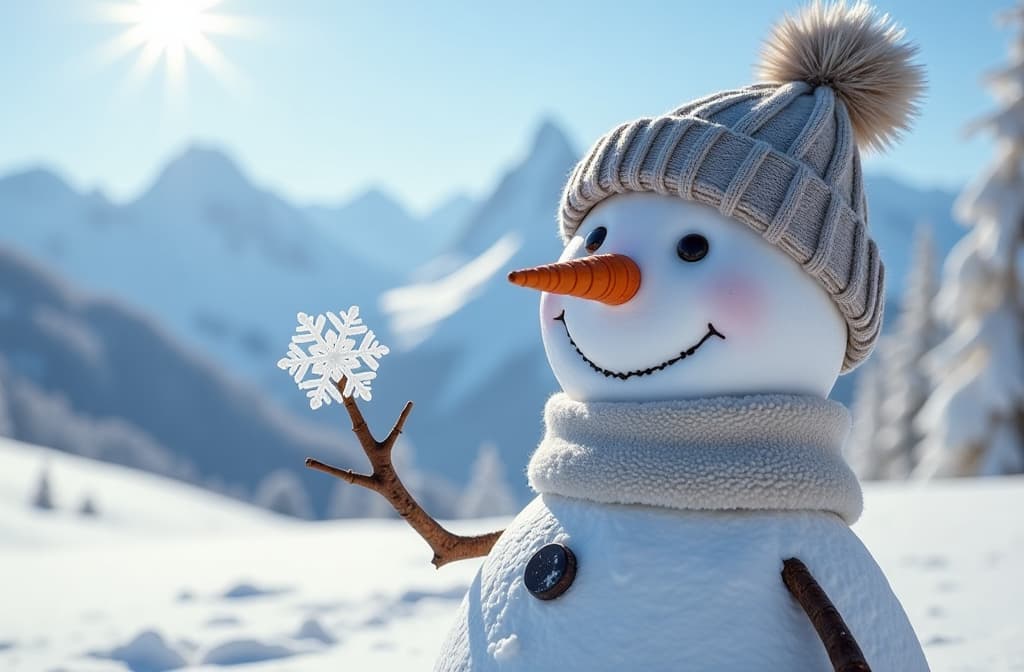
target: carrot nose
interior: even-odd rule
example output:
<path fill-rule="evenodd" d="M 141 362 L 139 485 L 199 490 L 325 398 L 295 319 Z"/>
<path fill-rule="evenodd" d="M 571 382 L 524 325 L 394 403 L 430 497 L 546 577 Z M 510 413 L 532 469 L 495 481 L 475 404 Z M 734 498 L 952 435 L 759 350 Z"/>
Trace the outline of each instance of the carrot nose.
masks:
<path fill-rule="evenodd" d="M 618 254 L 601 254 L 509 272 L 508 279 L 513 284 L 546 292 L 571 296 L 598 301 L 611 305 L 618 305 L 628 302 L 637 292 L 641 283 L 641 269 L 630 257 Z"/>

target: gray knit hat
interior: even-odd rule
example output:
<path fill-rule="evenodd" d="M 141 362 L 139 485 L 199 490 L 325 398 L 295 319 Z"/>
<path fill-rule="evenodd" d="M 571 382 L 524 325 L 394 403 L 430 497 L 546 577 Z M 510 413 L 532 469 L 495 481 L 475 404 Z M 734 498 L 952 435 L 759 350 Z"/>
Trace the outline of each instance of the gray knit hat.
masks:
<path fill-rule="evenodd" d="M 786 16 L 774 29 L 764 49 L 759 75 L 767 82 L 715 94 L 684 105 L 660 117 L 643 118 L 620 125 L 599 139 L 575 168 L 564 190 L 559 216 L 562 238 L 568 242 L 590 210 L 605 199 L 624 192 L 655 192 L 706 204 L 746 224 L 798 262 L 827 292 L 847 322 L 847 346 L 842 372 L 851 371 L 869 355 L 880 333 L 884 301 L 884 268 L 869 232 L 858 145 L 864 149 L 883 149 L 907 127 L 924 87 L 923 69 L 911 62 L 917 48 L 903 40 L 903 31 L 867 5 L 813 4 L 795 16 Z"/>

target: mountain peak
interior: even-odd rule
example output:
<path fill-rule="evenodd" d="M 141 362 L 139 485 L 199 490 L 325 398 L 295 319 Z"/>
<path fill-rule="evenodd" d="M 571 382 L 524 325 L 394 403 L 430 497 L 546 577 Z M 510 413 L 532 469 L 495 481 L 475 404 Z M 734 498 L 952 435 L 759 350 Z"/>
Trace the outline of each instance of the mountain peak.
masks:
<path fill-rule="evenodd" d="M 22 197 L 46 199 L 51 199 L 58 195 L 62 197 L 76 193 L 74 189 L 57 173 L 45 167 L 37 166 L 0 177 L 0 188 L 18 194 Z"/>
<path fill-rule="evenodd" d="M 545 119 L 539 123 L 533 135 L 529 151 L 523 160 L 506 172 L 492 194 L 475 209 L 464 224 L 460 235 L 449 248 L 451 252 L 464 258 L 478 257 L 508 231 L 519 231 L 523 236 L 524 243 L 518 258 L 533 264 L 558 256 L 553 219 L 566 178 L 579 157 L 565 133 L 555 122 Z M 551 228 L 547 229 L 537 224 L 547 222 Z"/>
<path fill-rule="evenodd" d="M 563 157 L 567 155 L 575 157 L 577 153 L 566 133 L 556 122 L 549 118 L 544 118 L 538 125 L 533 134 L 529 152 L 529 157 L 540 156 L 550 156 Z"/>
<path fill-rule="evenodd" d="M 361 193 L 339 209 L 356 209 L 390 213 L 408 220 L 409 216 L 403 204 L 396 198 L 382 188 L 374 186 Z"/>
<path fill-rule="evenodd" d="M 166 164 L 150 188 L 149 192 L 169 190 L 173 192 L 203 190 L 201 191 L 225 193 L 252 189 L 252 185 L 233 158 L 225 151 L 216 147 L 198 144 L 192 144 Z"/>

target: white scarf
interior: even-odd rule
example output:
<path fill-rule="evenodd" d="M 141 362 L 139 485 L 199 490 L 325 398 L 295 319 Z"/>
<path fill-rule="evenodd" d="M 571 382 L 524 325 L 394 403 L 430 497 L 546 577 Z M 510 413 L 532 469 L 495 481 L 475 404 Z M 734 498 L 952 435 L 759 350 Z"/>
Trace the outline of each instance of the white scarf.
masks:
<path fill-rule="evenodd" d="M 834 512 L 851 525 L 862 512 L 862 492 L 857 479 L 843 459 L 841 450 L 850 428 L 849 412 L 840 403 L 816 397 L 787 395 L 726 396 L 688 401 L 632 403 L 576 402 L 561 393 L 550 397 L 545 409 L 546 434 L 529 462 L 529 482 L 534 491 L 614 504 L 639 504 L 691 510 L 813 510 Z"/>

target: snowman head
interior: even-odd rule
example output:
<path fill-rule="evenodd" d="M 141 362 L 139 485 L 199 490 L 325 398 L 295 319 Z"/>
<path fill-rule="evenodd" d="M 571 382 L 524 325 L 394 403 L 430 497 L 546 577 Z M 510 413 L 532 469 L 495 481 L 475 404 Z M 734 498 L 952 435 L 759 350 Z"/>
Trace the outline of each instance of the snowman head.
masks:
<path fill-rule="evenodd" d="M 541 304 L 542 329 L 548 358 L 566 393 L 579 400 L 647 400 L 771 392 L 827 395 L 839 373 L 851 371 L 869 355 L 880 333 L 884 300 L 884 269 L 868 228 L 859 149 L 885 149 L 908 125 L 924 87 L 923 70 L 912 62 L 916 50 L 890 20 L 866 4 L 815 3 L 778 23 L 765 45 L 760 70 L 762 83 L 701 98 L 661 116 L 623 123 L 598 140 L 575 168 L 563 192 L 558 221 L 566 248 L 558 264 L 511 273 L 510 281 L 545 291 Z"/>
<path fill-rule="evenodd" d="M 542 335 L 549 362 L 561 386 L 571 398 L 583 401 L 641 401 L 691 398 L 715 395 L 778 392 L 827 396 L 842 367 L 846 338 L 846 324 L 824 291 L 788 256 L 763 240 L 746 226 L 702 205 L 669 196 L 635 192 L 606 199 L 586 216 L 556 264 L 512 273 L 514 282 L 551 290 L 542 294 L 540 313 Z"/>

